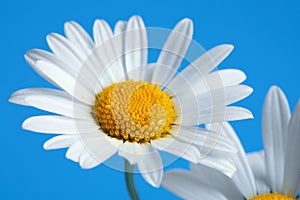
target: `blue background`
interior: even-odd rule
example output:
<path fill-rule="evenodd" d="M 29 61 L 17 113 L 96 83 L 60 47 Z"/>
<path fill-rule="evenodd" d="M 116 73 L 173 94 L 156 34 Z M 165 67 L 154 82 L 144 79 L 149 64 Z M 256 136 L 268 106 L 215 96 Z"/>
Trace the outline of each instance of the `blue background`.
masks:
<path fill-rule="evenodd" d="M 128 199 L 123 174 L 103 165 L 91 170 L 82 170 L 78 165 L 64 158 L 65 150 L 47 151 L 43 150 L 42 145 L 49 136 L 29 132 L 21 129 L 21 124 L 27 117 L 43 113 L 35 109 L 11 104 L 6 101 L 12 92 L 22 88 L 33 87 L 53 87 L 35 73 L 26 63 L 23 56 L 26 51 L 33 48 L 48 49 L 45 38 L 48 33 L 53 32 L 63 33 L 63 23 L 71 19 L 77 21 L 91 33 L 94 19 L 101 18 L 107 20 L 111 26 L 119 19 L 127 20 L 134 13 L 142 16 L 147 26 L 171 28 L 182 18 L 189 17 L 194 21 L 194 39 L 207 49 L 222 43 L 230 43 L 235 45 L 235 49 L 229 58 L 219 68 L 239 68 L 246 72 L 248 78 L 246 83 L 255 89 L 254 93 L 247 99 L 239 103 L 251 109 L 256 119 L 237 122 L 233 123 L 247 151 L 252 151 L 262 149 L 261 133 L 261 112 L 264 98 L 267 91 L 271 85 L 276 84 L 284 90 L 291 103 L 293 109 L 300 95 L 298 87 L 300 83 L 299 75 L 300 69 L 300 4 L 295 1 L 223 1 L 219 0 L 201 1 L 192 0 L 177 1 L 171 0 L 157 1 L 127 0 L 113 1 L 88 0 L 82 1 L 37 1 L 32 0 L 20 1 L 0 0 L 0 21 L 1 27 L 0 36 L 1 44 L 0 48 L 1 82 L 0 98 L 1 116 L 1 131 L 0 148 L 1 152 L 0 177 L 0 199 L 26 199 L 31 200 L 46 199 Z M 154 189 L 138 175 L 136 180 L 141 199 L 178 199 L 162 188 Z M 177 161 L 174 166 L 186 167 L 187 163 L 183 161 Z"/>

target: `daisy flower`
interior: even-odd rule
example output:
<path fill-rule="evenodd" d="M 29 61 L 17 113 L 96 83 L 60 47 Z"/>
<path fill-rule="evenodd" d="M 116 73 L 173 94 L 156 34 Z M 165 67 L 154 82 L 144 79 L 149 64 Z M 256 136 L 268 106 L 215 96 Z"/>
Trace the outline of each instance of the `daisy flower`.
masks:
<path fill-rule="evenodd" d="M 52 52 L 36 49 L 28 51 L 25 56 L 27 63 L 40 75 L 59 89 L 33 88 L 21 90 L 13 93 L 9 101 L 14 103 L 38 108 L 56 114 L 30 117 L 21 125 L 24 129 L 36 132 L 57 135 L 45 142 L 44 146 L 47 150 L 51 149 L 68 148 L 66 154 L 67 158 L 79 163 L 82 168 L 92 168 L 104 162 L 116 154 L 124 158 L 132 165 L 137 165 L 140 172 L 146 181 L 157 188 L 161 184 L 163 172 L 163 163 L 158 150 L 166 152 L 194 163 L 201 163 L 231 174 L 235 171 L 233 164 L 225 158 L 221 158 L 219 153 L 235 151 L 229 138 L 219 137 L 218 133 L 201 128 L 196 125 L 221 121 L 227 121 L 244 119 L 253 117 L 251 112 L 244 108 L 227 105 L 245 98 L 252 92 L 251 88 L 245 85 L 240 85 L 246 78 L 245 74 L 238 70 L 230 69 L 218 71 L 213 71 L 229 54 L 234 48 L 230 45 L 220 45 L 203 54 L 179 73 L 178 69 L 192 41 L 193 25 L 191 20 L 187 19 L 180 21 L 170 33 L 164 43 L 156 63 L 148 63 L 148 33 L 143 21 L 139 16 L 132 16 L 128 22 L 120 21 L 115 25 L 114 32 L 104 20 L 96 20 L 93 29 L 93 40 L 80 25 L 72 21 L 66 23 L 64 28 L 65 36 L 54 33 L 47 35 L 47 41 Z M 212 153 L 203 160 L 200 151 L 207 152 L 213 148 Z"/>
<path fill-rule="evenodd" d="M 296 198 L 300 188 L 300 170 L 299 153 L 300 147 L 298 143 L 300 140 L 300 100 L 298 103 L 291 117 L 290 114 L 290 109 L 286 98 L 283 92 L 277 87 L 273 86 L 269 91 L 266 98 L 263 111 L 263 131 L 264 151 L 252 153 L 246 155 L 239 140 L 231 126 L 227 123 L 221 124 L 213 124 L 214 127 L 223 126 L 223 133 L 234 140 L 239 150 L 238 155 L 233 155 L 232 159 L 235 163 L 237 171 L 232 178 L 225 176 L 216 170 L 195 164 L 191 164 L 191 171 L 177 170 L 171 171 L 165 174 L 163 182 L 164 187 L 185 199 L 208 199 L 212 200 L 216 199 L 241 200 L 245 199 L 254 200 L 292 200 Z"/>

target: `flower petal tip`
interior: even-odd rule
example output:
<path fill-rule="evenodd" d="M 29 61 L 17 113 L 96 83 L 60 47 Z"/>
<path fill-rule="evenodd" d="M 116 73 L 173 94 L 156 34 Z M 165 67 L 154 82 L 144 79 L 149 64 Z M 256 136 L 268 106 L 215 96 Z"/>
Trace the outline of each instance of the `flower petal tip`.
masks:
<path fill-rule="evenodd" d="M 222 44 L 218 46 L 222 47 L 224 50 L 225 48 L 228 53 L 229 54 L 233 51 L 234 47 L 234 45 L 230 44 Z"/>
<path fill-rule="evenodd" d="M 192 25 L 193 23 L 193 21 L 189 18 L 185 18 L 183 19 L 178 23 L 188 23 Z"/>
<path fill-rule="evenodd" d="M 31 118 L 27 119 L 22 123 L 22 128 L 25 130 L 29 130 L 30 126 L 30 119 Z"/>
<path fill-rule="evenodd" d="M 267 95 L 269 95 L 282 94 L 283 92 L 280 87 L 279 87 L 275 85 L 271 86 L 269 90 Z"/>
<path fill-rule="evenodd" d="M 133 20 L 136 21 L 143 21 L 141 16 L 137 15 L 132 15 L 134 16 L 130 17 L 128 21 L 129 21 L 129 22 Z"/>
<path fill-rule="evenodd" d="M 193 28 L 193 21 L 192 20 L 188 18 L 185 18 L 181 20 L 177 25 L 185 25 L 188 30 L 189 28 L 192 32 Z"/>
<path fill-rule="evenodd" d="M 147 181 L 149 184 L 156 188 L 159 188 L 161 184 L 162 180 L 156 180 L 154 181 L 153 179 L 152 181 L 148 182 L 150 181 Z"/>
<path fill-rule="evenodd" d="M 51 147 L 46 141 L 43 145 L 43 149 L 46 150 L 51 150 Z"/>

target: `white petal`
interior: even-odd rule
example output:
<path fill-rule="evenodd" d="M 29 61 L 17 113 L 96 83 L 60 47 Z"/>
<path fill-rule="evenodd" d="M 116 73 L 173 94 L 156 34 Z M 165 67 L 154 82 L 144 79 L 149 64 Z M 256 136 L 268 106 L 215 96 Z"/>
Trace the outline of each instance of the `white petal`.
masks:
<path fill-rule="evenodd" d="M 98 65 L 101 66 L 101 69 L 96 70 L 96 75 L 102 87 L 106 87 L 110 85 L 115 82 L 120 82 L 121 79 L 125 77 L 125 57 L 124 53 L 125 47 L 124 48 L 125 42 L 125 34 L 120 34 L 126 30 L 126 22 L 118 22 L 115 28 L 118 30 L 115 36 L 105 42 L 101 45 L 100 45 L 94 50 L 93 54 L 98 60 Z"/>
<path fill-rule="evenodd" d="M 241 83 L 246 79 L 246 75 L 242 71 L 235 69 L 225 69 L 223 70 L 218 70 L 214 72 L 211 73 L 205 77 L 205 80 L 209 86 L 208 85 L 209 90 L 211 90 L 219 88 L 237 85 Z M 219 81 L 220 79 L 222 84 L 216 84 L 214 83 Z"/>
<path fill-rule="evenodd" d="M 54 82 L 36 65 L 37 61 L 41 60 L 51 64 L 55 65 L 60 68 L 69 73 L 73 76 L 76 76 L 79 70 L 77 66 L 67 62 L 65 61 L 67 60 L 61 59 L 56 55 L 46 51 L 38 49 L 33 49 L 25 53 L 25 58 L 29 65 L 41 76 L 46 80 L 53 84 L 54 85 L 60 87 Z"/>
<path fill-rule="evenodd" d="M 54 34 L 49 34 L 47 37 L 47 41 L 52 51 L 58 56 L 62 59 L 67 60 L 67 62 L 73 65 L 78 69 L 79 69 L 86 59 L 87 55 L 79 48 L 73 44 L 68 40 L 59 34 L 53 33 Z"/>
<path fill-rule="evenodd" d="M 195 174 L 194 171 L 190 172 L 182 170 L 175 170 L 165 173 L 163 180 L 162 185 L 170 191 L 184 199 L 195 200 L 207 199 L 208 200 L 216 200 L 239 199 L 243 198 L 236 198 L 242 196 L 231 191 L 234 189 L 233 183 L 223 181 L 221 180 L 227 178 L 219 173 L 217 176 L 202 178 L 201 175 L 206 176 L 205 174 L 211 171 L 213 175 L 215 170 L 210 169 L 205 172 L 204 170 L 199 173 Z M 231 185 L 229 187 L 227 182 Z M 228 188 L 228 191 L 224 190 Z M 229 194 L 230 196 L 225 195 Z M 221 193 L 224 191 L 225 193 Z M 218 187 L 215 186 L 218 185 Z"/>
<path fill-rule="evenodd" d="M 122 33 L 126 30 L 127 22 L 125 21 L 118 21 L 115 26 L 114 30 L 114 34 L 117 35 Z"/>
<path fill-rule="evenodd" d="M 176 77 L 178 81 L 172 81 L 167 87 L 176 98 L 178 102 L 178 108 L 176 108 L 179 113 L 176 123 L 184 125 L 196 125 L 204 123 L 211 123 L 223 121 L 229 121 L 249 118 L 253 118 L 253 117 L 250 111 L 246 109 L 238 107 L 226 107 L 226 105 L 230 104 L 245 98 L 253 92 L 252 88 L 242 85 L 236 85 L 223 87 L 219 87 L 209 91 L 201 93 L 196 94 L 197 88 L 189 84 L 188 79 L 179 74 Z"/>
<path fill-rule="evenodd" d="M 119 153 L 118 154 L 123 157 L 129 161 L 131 165 L 138 164 L 139 170 L 146 181 L 150 184 L 155 187 L 159 187 L 162 178 L 163 172 L 163 167 L 162 162 L 160 156 L 156 150 L 149 144 L 139 144 L 135 142 L 125 142 L 124 144 L 120 145 Z"/>
<path fill-rule="evenodd" d="M 106 21 L 102 20 L 96 20 L 94 23 L 93 30 L 94 38 L 96 45 L 100 45 L 112 37 L 113 35 L 111 28 L 109 26 Z"/>
<path fill-rule="evenodd" d="M 233 49 L 232 45 L 223 44 L 225 45 L 220 45 L 213 48 L 208 51 L 201 56 L 193 62 L 188 66 L 181 72 L 183 76 L 188 77 L 191 81 L 192 85 L 193 84 L 204 77 L 221 63 L 230 53 Z"/>
<path fill-rule="evenodd" d="M 246 154 L 240 141 L 238 137 L 233 129 L 229 124 L 225 122 L 223 123 L 212 124 L 210 128 L 211 129 L 216 131 L 219 130 L 233 141 L 238 149 L 238 153 L 236 154 L 231 154 L 230 156 L 233 161 L 234 162 L 237 169 L 237 171 L 232 178 L 234 182 L 239 190 L 246 198 L 251 199 L 257 194 L 256 189 L 254 177 L 247 159 Z"/>
<path fill-rule="evenodd" d="M 265 166 L 264 155 L 263 151 L 259 152 L 251 153 L 247 154 L 247 158 L 251 167 L 253 173 L 255 178 L 256 186 L 258 194 L 262 194 L 269 193 L 271 190 L 269 186 L 268 187 L 267 179 L 266 170 Z"/>
<path fill-rule="evenodd" d="M 196 96 L 187 96 L 189 95 L 183 93 L 175 96 L 179 98 L 179 100 L 180 100 L 183 113 L 185 114 L 188 112 L 193 112 L 193 114 L 197 114 L 197 109 L 200 115 L 204 113 L 208 113 L 213 111 L 219 108 L 221 109 L 225 109 L 225 105 L 228 105 L 234 103 L 243 99 L 250 95 L 253 91 L 254 90 L 250 87 L 243 85 L 236 85 L 234 86 L 230 86 L 223 88 L 216 89 Z M 195 100 L 197 104 L 197 105 L 194 104 Z"/>
<path fill-rule="evenodd" d="M 186 143 L 191 144 L 198 146 L 199 149 L 203 148 L 207 148 L 212 147 L 215 151 L 230 152 L 232 153 L 237 151 L 234 147 L 234 144 L 225 136 L 219 134 L 219 133 L 211 131 L 212 130 L 202 129 L 201 128 L 194 126 L 183 126 L 179 127 L 173 127 L 170 132 L 175 138 Z"/>
<path fill-rule="evenodd" d="M 227 107 L 226 108 L 226 112 L 225 121 L 230 121 L 246 119 L 252 119 L 253 117 L 252 112 L 247 109 L 241 107 L 229 106 Z"/>
<path fill-rule="evenodd" d="M 284 193 L 292 197 L 295 197 L 298 193 L 300 189 L 300 164 L 299 157 L 300 147 L 299 143 L 300 139 L 300 101 L 298 101 L 298 103 L 293 113 L 288 126 L 288 130 L 286 144 L 287 144 L 286 149 L 285 159 L 284 164 L 285 162 L 284 179 Z"/>
<path fill-rule="evenodd" d="M 254 90 L 250 87 L 245 85 L 235 85 L 233 86 L 225 87 L 224 90 L 226 98 L 225 99 L 225 104 L 228 105 L 239 101 L 242 100 L 250 95 L 253 91 Z"/>
<path fill-rule="evenodd" d="M 85 86 L 88 90 L 93 92 L 93 94 L 97 94 L 99 91 L 115 82 L 119 82 L 124 76 L 123 60 L 122 53 L 123 52 L 122 45 L 123 39 L 120 34 L 120 36 L 114 37 L 108 40 L 101 45 L 94 49 L 92 53 L 90 54 L 88 59 L 81 70 L 79 75 L 77 79 L 80 84 Z"/>
<path fill-rule="evenodd" d="M 36 62 L 36 67 L 41 71 L 52 81 L 61 88 L 63 89 L 70 94 L 73 94 L 74 90 L 75 80 L 76 82 L 75 77 L 62 69 L 53 64 L 40 60 Z"/>
<path fill-rule="evenodd" d="M 184 77 L 180 72 L 167 86 L 166 84 L 167 89 L 171 91 L 176 98 L 180 101 L 181 104 L 185 102 L 186 100 L 191 99 L 195 99 L 196 93 L 196 91 L 195 91 L 197 88 L 190 84 L 189 79 L 188 77 Z M 161 74 L 159 74 L 159 76 L 163 76 L 163 74 L 172 73 L 171 69 L 161 66 L 156 66 L 161 70 Z M 160 85 L 163 85 L 164 83 L 160 81 Z"/>
<path fill-rule="evenodd" d="M 265 156 L 266 170 L 269 183 L 273 192 L 283 193 L 284 169 L 285 148 L 286 139 L 285 141 L 287 131 L 288 123 L 290 116 L 290 111 L 288 103 L 286 98 L 282 91 L 278 87 L 273 86 L 269 91 L 265 100 L 262 119 L 264 145 L 265 151 Z"/>
<path fill-rule="evenodd" d="M 233 200 L 238 199 L 238 200 L 242 199 L 242 194 L 241 194 L 232 180 L 233 179 L 226 176 L 220 172 L 209 167 L 197 164 L 190 164 L 191 172 L 199 181 L 207 185 L 212 188 L 214 188 L 225 196 L 226 196 L 228 200 Z"/>
<path fill-rule="evenodd" d="M 101 162 L 94 158 L 89 152 L 90 151 L 85 150 L 85 152 L 84 150 L 80 156 L 79 162 L 81 167 L 81 168 L 86 169 L 90 169 L 95 167 L 99 165 Z"/>
<path fill-rule="evenodd" d="M 91 168 L 99 164 L 104 162 L 117 152 L 119 147 L 122 143 L 122 141 L 108 136 L 100 130 L 97 132 L 85 134 L 81 134 L 82 143 L 85 148 L 86 151 L 88 151 L 88 155 L 86 152 L 83 158 L 80 158 L 80 166 L 84 168 Z"/>
<path fill-rule="evenodd" d="M 177 24 L 170 34 L 162 49 L 157 62 L 158 65 L 161 66 L 169 67 L 170 68 L 169 73 L 166 73 L 162 75 L 160 75 L 161 82 L 167 83 L 175 74 L 187 50 L 192 39 L 193 29 L 193 24 L 191 20 L 187 19 L 183 19 Z M 162 72 L 160 70 L 158 67 L 154 72 L 153 78 L 158 77 L 157 73 L 158 74 Z M 155 82 L 159 81 L 154 79 L 153 81 Z"/>
<path fill-rule="evenodd" d="M 214 151 L 212 148 L 212 151 L 207 154 L 207 155 L 202 157 L 200 161 L 198 163 L 217 170 L 221 172 L 227 176 L 231 178 L 236 173 L 236 169 L 235 164 L 229 156 L 225 153 L 217 151 Z"/>
<path fill-rule="evenodd" d="M 90 56 L 88 60 L 85 61 L 84 65 L 80 63 L 77 65 L 71 60 L 69 60 L 64 57 L 60 57 L 54 54 L 42 50 L 34 49 L 27 52 L 25 56 L 26 59 L 33 69 L 38 72 L 41 76 L 54 85 L 59 87 L 65 90 L 71 94 L 76 93 L 75 97 L 80 96 L 81 90 L 86 90 L 93 92 L 98 78 L 97 73 L 96 73 L 99 61 L 98 61 L 96 56 Z M 68 80 L 67 83 L 61 83 L 64 81 L 57 79 L 59 77 L 64 77 Z M 69 87 L 71 88 L 66 87 L 69 85 L 76 88 Z M 92 75 L 97 74 L 94 76 Z"/>
<path fill-rule="evenodd" d="M 137 80 L 142 80 L 146 82 L 152 82 L 152 76 L 154 69 L 158 66 L 154 63 L 150 63 L 152 64 L 147 64 L 147 65 L 132 69 L 128 74 L 128 76 L 130 79 Z"/>
<path fill-rule="evenodd" d="M 47 150 L 58 149 L 70 147 L 71 145 L 77 141 L 78 141 L 78 137 L 73 135 L 58 135 L 60 136 L 56 136 L 50 139 L 45 142 L 43 147 Z"/>
<path fill-rule="evenodd" d="M 81 142 L 82 141 L 78 141 L 74 143 L 68 148 L 68 149 L 66 153 L 66 158 L 67 158 L 75 162 L 79 162 L 80 155 L 81 155 L 83 151 L 84 153 L 84 147 Z"/>
<path fill-rule="evenodd" d="M 51 89 L 41 88 L 32 88 L 20 90 L 14 93 L 9 100 L 10 102 L 28 106 L 33 106 L 39 109 L 70 117 L 74 117 L 80 119 L 92 119 L 91 113 L 91 109 L 90 107 L 75 100 L 68 94 L 63 91 Z"/>
<path fill-rule="evenodd" d="M 214 106 L 220 106 L 229 105 L 245 98 L 250 95 L 253 91 L 254 90 L 250 87 L 245 85 L 236 85 L 232 86 L 229 86 L 222 88 L 215 89 L 201 94 L 196 96 L 200 108 L 200 112 L 204 112 L 201 110 L 205 110 L 209 109 Z M 220 99 L 218 101 L 214 100 L 216 99 Z M 213 105 L 212 101 L 213 102 L 215 103 Z M 216 104 L 220 104 L 221 105 L 216 105 Z M 224 100 L 224 101 L 221 100 L 225 99 Z"/>
<path fill-rule="evenodd" d="M 194 146 L 190 144 L 182 142 L 171 137 L 165 137 L 167 138 L 162 138 L 154 140 L 151 143 L 155 148 L 175 155 L 179 157 L 181 157 L 191 162 L 196 163 L 200 160 L 200 153 L 198 149 Z"/>
<path fill-rule="evenodd" d="M 139 68 L 143 66 L 144 67 L 147 63 L 148 57 L 148 53 L 147 49 L 148 47 L 147 34 L 145 26 L 143 21 L 141 17 L 138 16 L 134 16 L 129 19 L 127 27 L 125 34 L 125 53 L 126 69 L 126 73 L 132 72 L 131 71 L 135 68 Z"/>
<path fill-rule="evenodd" d="M 60 116 L 53 116 L 50 115 L 46 116 L 39 116 L 31 117 L 25 120 L 22 126 L 23 129 L 30 130 L 36 132 L 54 134 L 75 134 L 87 132 L 97 131 L 100 127 L 92 120 L 76 120 L 71 118 Z"/>
<path fill-rule="evenodd" d="M 146 148 L 148 149 L 148 153 L 138 155 L 138 167 L 144 179 L 150 184 L 155 187 L 159 187 L 161 183 L 163 175 L 163 166 L 161 158 L 158 152 L 149 144 L 141 144 L 141 148 Z"/>
<path fill-rule="evenodd" d="M 176 93 L 188 97 L 192 95 L 187 91 L 183 89 L 185 88 L 181 86 L 181 82 L 188 82 L 188 87 L 192 87 L 193 91 L 193 95 L 199 95 L 204 93 L 208 93 L 212 91 L 217 89 L 221 89 L 225 87 L 237 85 L 242 82 L 246 79 L 246 75 L 242 71 L 238 70 L 232 69 L 219 70 L 207 75 L 203 75 L 191 66 L 185 69 L 176 76 L 170 83 L 168 87 L 176 88 Z"/>
<path fill-rule="evenodd" d="M 198 113 L 196 112 L 190 112 L 188 111 L 193 109 L 186 109 L 188 112 L 183 111 L 181 116 L 176 123 L 182 125 L 194 125 L 212 123 L 227 121 L 231 121 L 245 119 L 253 118 L 252 112 L 247 109 L 240 107 L 231 106 L 223 107 L 218 108 L 220 107 L 215 106 L 215 107 L 210 108 L 207 110 L 200 110 L 203 111 Z M 219 104 L 214 104 L 217 105 Z"/>
<path fill-rule="evenodd" d="M 50 63 L 48 63 L 44 61 L 37 61 L 36 65 L 43 73 L 64 90 L 68 93 L 73 96 L 79 100 L 84 102 L 90 105 L 93 105 L 94 103 L 95 98 L 95 94 L 92 88 L 87 89 L 87 85 L 81 84 L 84 83 L 80 81 L 86 81 L 88 80 L 78 79 L 76 78 L 67 72 L 66 72 L 60 68 Z"/>
<path fill-rule="evenodd" d="M 86 54 L 87 55 L 93 50 L 94 46 L 94 44 L 92 40 L 86 31 L 77 23 L 73 21 L 71 21 L 66 23 L 65 22 L 64 30 L 67 37 L 73 44 L 77 45 L 77 47 L 82 49 Z"/>
<path fill-rule="evenodd" d="M 211 71 L 217 66 L 230 54 L 233 49 L 233 45 L 225 44 L 223 44 L 209 50 L 207 53 L 209 57 L 210 60 L 211 58 L 211 62 L 207 62 L 206 58 L 204 57 L 202 61 L 200 62 L 195 63 L 196 67 L 197 65 L 201 66 L 201 70 L 200 71 L 204 74 L 206 74 Z M 211 63 L 214 63 L 214 65 L 211 65 Z"/>
<path fill-rule="evenodd" d="M 227 44 L 222 44 L 211 49 L 205 54 L 203 55 L 190 65 L 199 66 L 199 70 L 201 71 L 201 74 L 205 75 L 212 71 L 215 68 L 230 54 L 233 49 L 233 45 Z"/>
<path fill-rule="evenodd" d="M 146 149 L 141 148 L 140 144 L 139 144 L 135 142 L 125 142 L 125 143 L 121 145 L 119 150 L 118 154 L 123 157 L 129 161 L 131 165 L 133 165 L 137 163 L 137 155 L 141 154 L 145 154 L 147 152 L 143 151 Z"/>

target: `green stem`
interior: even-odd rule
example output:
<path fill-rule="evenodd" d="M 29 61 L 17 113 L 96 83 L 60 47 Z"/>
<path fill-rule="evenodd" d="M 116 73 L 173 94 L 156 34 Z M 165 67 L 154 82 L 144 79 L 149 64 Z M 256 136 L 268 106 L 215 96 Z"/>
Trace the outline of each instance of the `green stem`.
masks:
<path fill-rule="evenodd" d="M 130 196 L 132 200 L 138 200 L 140 199 L 136 190 L 135 184 L 134 181 L 134 165 L 132 165 L 125 159 L 124 158 L 125 177 L 127 189 Z"/>

